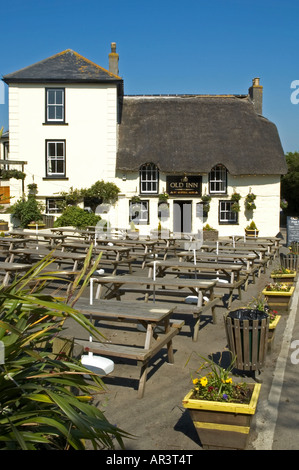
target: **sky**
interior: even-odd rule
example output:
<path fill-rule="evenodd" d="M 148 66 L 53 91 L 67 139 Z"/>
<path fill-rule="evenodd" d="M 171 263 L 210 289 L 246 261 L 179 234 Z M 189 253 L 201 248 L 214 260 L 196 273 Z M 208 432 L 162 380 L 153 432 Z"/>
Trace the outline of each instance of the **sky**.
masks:
<path fill-rule="evenodd" d="M 116 42 L 119 56 L 119 75 L 124 79 L 124 91 L 126 95 L 163 94 L 247 94 L 253 78 L 258 77 L 263 88 L 263 115 L 277 126 L 284 152 L 299 152 L 299 36 L 298 32 L 299 0 L 183 0 L 23 0 L 2 0 L 0 4 L 1 12 L 1 46 L 0 73 L 1 77 L 67 49 L 72 49 L 90 60 L 107 69 L 111 42 Z M 8 128 L 8 86 L 1 81 L 0 88 L 0 127 Z"/>

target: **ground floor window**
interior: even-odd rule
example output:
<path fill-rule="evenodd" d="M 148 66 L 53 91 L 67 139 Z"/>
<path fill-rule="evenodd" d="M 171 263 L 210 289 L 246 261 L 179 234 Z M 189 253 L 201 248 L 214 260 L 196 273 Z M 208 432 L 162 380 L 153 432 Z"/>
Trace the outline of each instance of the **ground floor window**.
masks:
<path fill-rule="evenodd" d="M 129 222 L 134 222 L 134 224 L 145 225 L 149 224 L 149 201 L 142 201 L 136 202 L 130 201 L 129 206 Z"/>
<path fill-rule="evenodd" d="M 62 205 L 64 200 L 61 198 L 47 198 L 46 201 L 46 213 L 48 214 L 52 214 L 61 213 L 62 211 Z"/>
<path fill-rule="evenodd" d="M 238 213 L 233 211 L 232 208 L 233 203 L 234 205 L 234 201 L 224 200 L 223 201 L 219 201 L 219 223 L 226 224 L 234 224 L 238 223 Z"/>

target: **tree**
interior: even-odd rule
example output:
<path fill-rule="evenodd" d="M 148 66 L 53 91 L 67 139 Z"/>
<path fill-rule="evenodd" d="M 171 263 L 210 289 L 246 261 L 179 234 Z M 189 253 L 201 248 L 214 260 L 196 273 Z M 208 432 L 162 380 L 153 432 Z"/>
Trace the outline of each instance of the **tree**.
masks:
<path fill-rule="evenodd" d="M 299 152 L 290 152 L 286 154 L 286 161 L 288 166 L 288 170 L 287 174 L 282 176 L 281 183 L 281 193 L 282 197 L 288 202 L 288 206 L 285 212 L 290 215 L 299 215 Z"/>
<path fill-rule="evenodd" d="M 15 204 L 11 206 L 10 211 L 15 218 L 19 219 L 21 227 L 26 228 L 29 223 L 34 221 L 37 222 L 42 220 L 42 213 L 43 207 L 40 202 L 37 201 L 34 196 L 28 196 L 27 200 L 23 199 L 18 200 Z"/>

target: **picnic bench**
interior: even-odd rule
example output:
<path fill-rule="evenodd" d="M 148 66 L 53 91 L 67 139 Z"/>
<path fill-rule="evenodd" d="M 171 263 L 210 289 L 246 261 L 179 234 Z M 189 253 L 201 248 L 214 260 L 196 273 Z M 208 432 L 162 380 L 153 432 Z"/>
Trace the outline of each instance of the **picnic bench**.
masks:
<path fill-rule="evenodd" d="M 200 321 L 200 316 L 208 311 L 212 312 L 213 323 L 216 323 L 216 315 L 215 308 L 221 303 L 222 295 L 215 295 L 214 289 L 217 281 L 207 280 L 186 279 L 172 278 L 157 278 L 154 280 L 148 277 L 141 277 L 133 275 L 120 275 L 116 276 L 105 276 L 95 279 L 95 284 L 98 284 L 95 296 L 97 300 L 101 297 L 103 286 L 106 286 L 107 290 L 106 294 L 101 298 L 106 299 L 110 299 L 115 298 L 121 301 L 121 296 L 128 292 L 133 292 L 143 294 L 146 304 L 151 296 L 154 304 L 157 296 L 170 297 L 183 297 L 184 299 L 191 293 L 193 297 L 197 299 L 195 304 L 187 304 L 176 301 L 171 304 L 177 306 L 176 311 L 185 314 L 192 314 L 196 321 L 194 327 L 193 341 L 197 341 Z M 208 300 L 204 301 L 205 293 Z"/>
<path fill-rule="evenodd" d="M 64 252 L 60 250 L 53 250 L 52 255 L 53 260 L 60 266 L 62 264 L 71 264 L 73 271 L 77 271 L 79 263 L 83 263 L 86 255 L 84 253 L 80 253 Z M 10 261 L 12 262 L 16 256 L 20 258 L 24 259 L 31 264 L 34 260 L 42 258 L 46 256 L 50 253 L 49 250 L 45 249 L 41 247 L 36 247 L 36 249 L 33 248 L 15 249 L 10 250 Z"/>
<path fill-rule="evenodd" d="M 8 262 L 0 262 L 0 274 L 4 275 L 4 279 L 3 279 L 2 283 L 4 286 L 8 285 L 12 274 L 15 274 L 27 271 L 32 268 L 31 264 L 27 264 Z"/>
<path fill-rule="evenodd" d="M 230 307 L 232 300 L 234 290 L 237 289 L 239 298 L 241 301 L 242 293 L 241 288 L 246 283 L 248 276 L 247 272 L 244 276 L 241 276 L 242 265 L 238 264 L 217 263 L 213 262 L 200 262 L 195 264 L 190 262 L 184 262 L 177 259 L 170 259 L 172 260 L 160 261 L 155 261 L 147 263 L 149 270 L 148 276 L 153 277 L 153 269 L 157 269 L 157 277 L 164 276 L 167 274 L 175 274 L 181 276 L 191 276 L 194 278 L 201 279 L 203 278 L 207 280 L 211 279 L 216 281 L 215 287 L 222 289 L 228 290 L 228 307 Z"/>
<path fill-rule="evenodd" d="M 87 299 L 80 298 L 73 307 L 84 315 L 94 320 L 103 321 L 113 322 L 115 321 L 135 324 L 139 323 L 144 326 L 145 334 L 143 345 L 139 346 L 124 344 L 118 344 L 110 342 L 98 342 L 83 340 L 85 339 L 75 338 L 75 343 L 83 347 L 85 351 L 88 351 L 105 356 L 135 360 L 141 364 L 138 389 L 138 398 L 144 397 L 149 361 L 166 346 L 167 348 L 168 361 L 173 364 L 174 358 L 172 340 L 179 332 L 184 325 L 184 321 L 171 321 L 171 316 L 175 308 L 167 308 L 163 305 L 155 304 L 148 305 L 141 302 L 123 302 L 108 300 L 97 300 L 88 306 Z"/>

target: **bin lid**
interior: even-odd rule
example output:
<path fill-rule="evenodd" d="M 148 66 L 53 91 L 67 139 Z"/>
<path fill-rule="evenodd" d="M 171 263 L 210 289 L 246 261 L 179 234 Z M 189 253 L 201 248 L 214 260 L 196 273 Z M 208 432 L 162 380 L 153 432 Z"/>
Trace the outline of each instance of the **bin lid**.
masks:
<path fill-rule="evenodd" d="M 268 318 L 268 314 L 264 311 L 262 311 L 255 309 L 243 308 L 245 309 L 239 309 L 229 312 L 228 316 L 233 319 L 244 320 L 262 320 Z"/>

